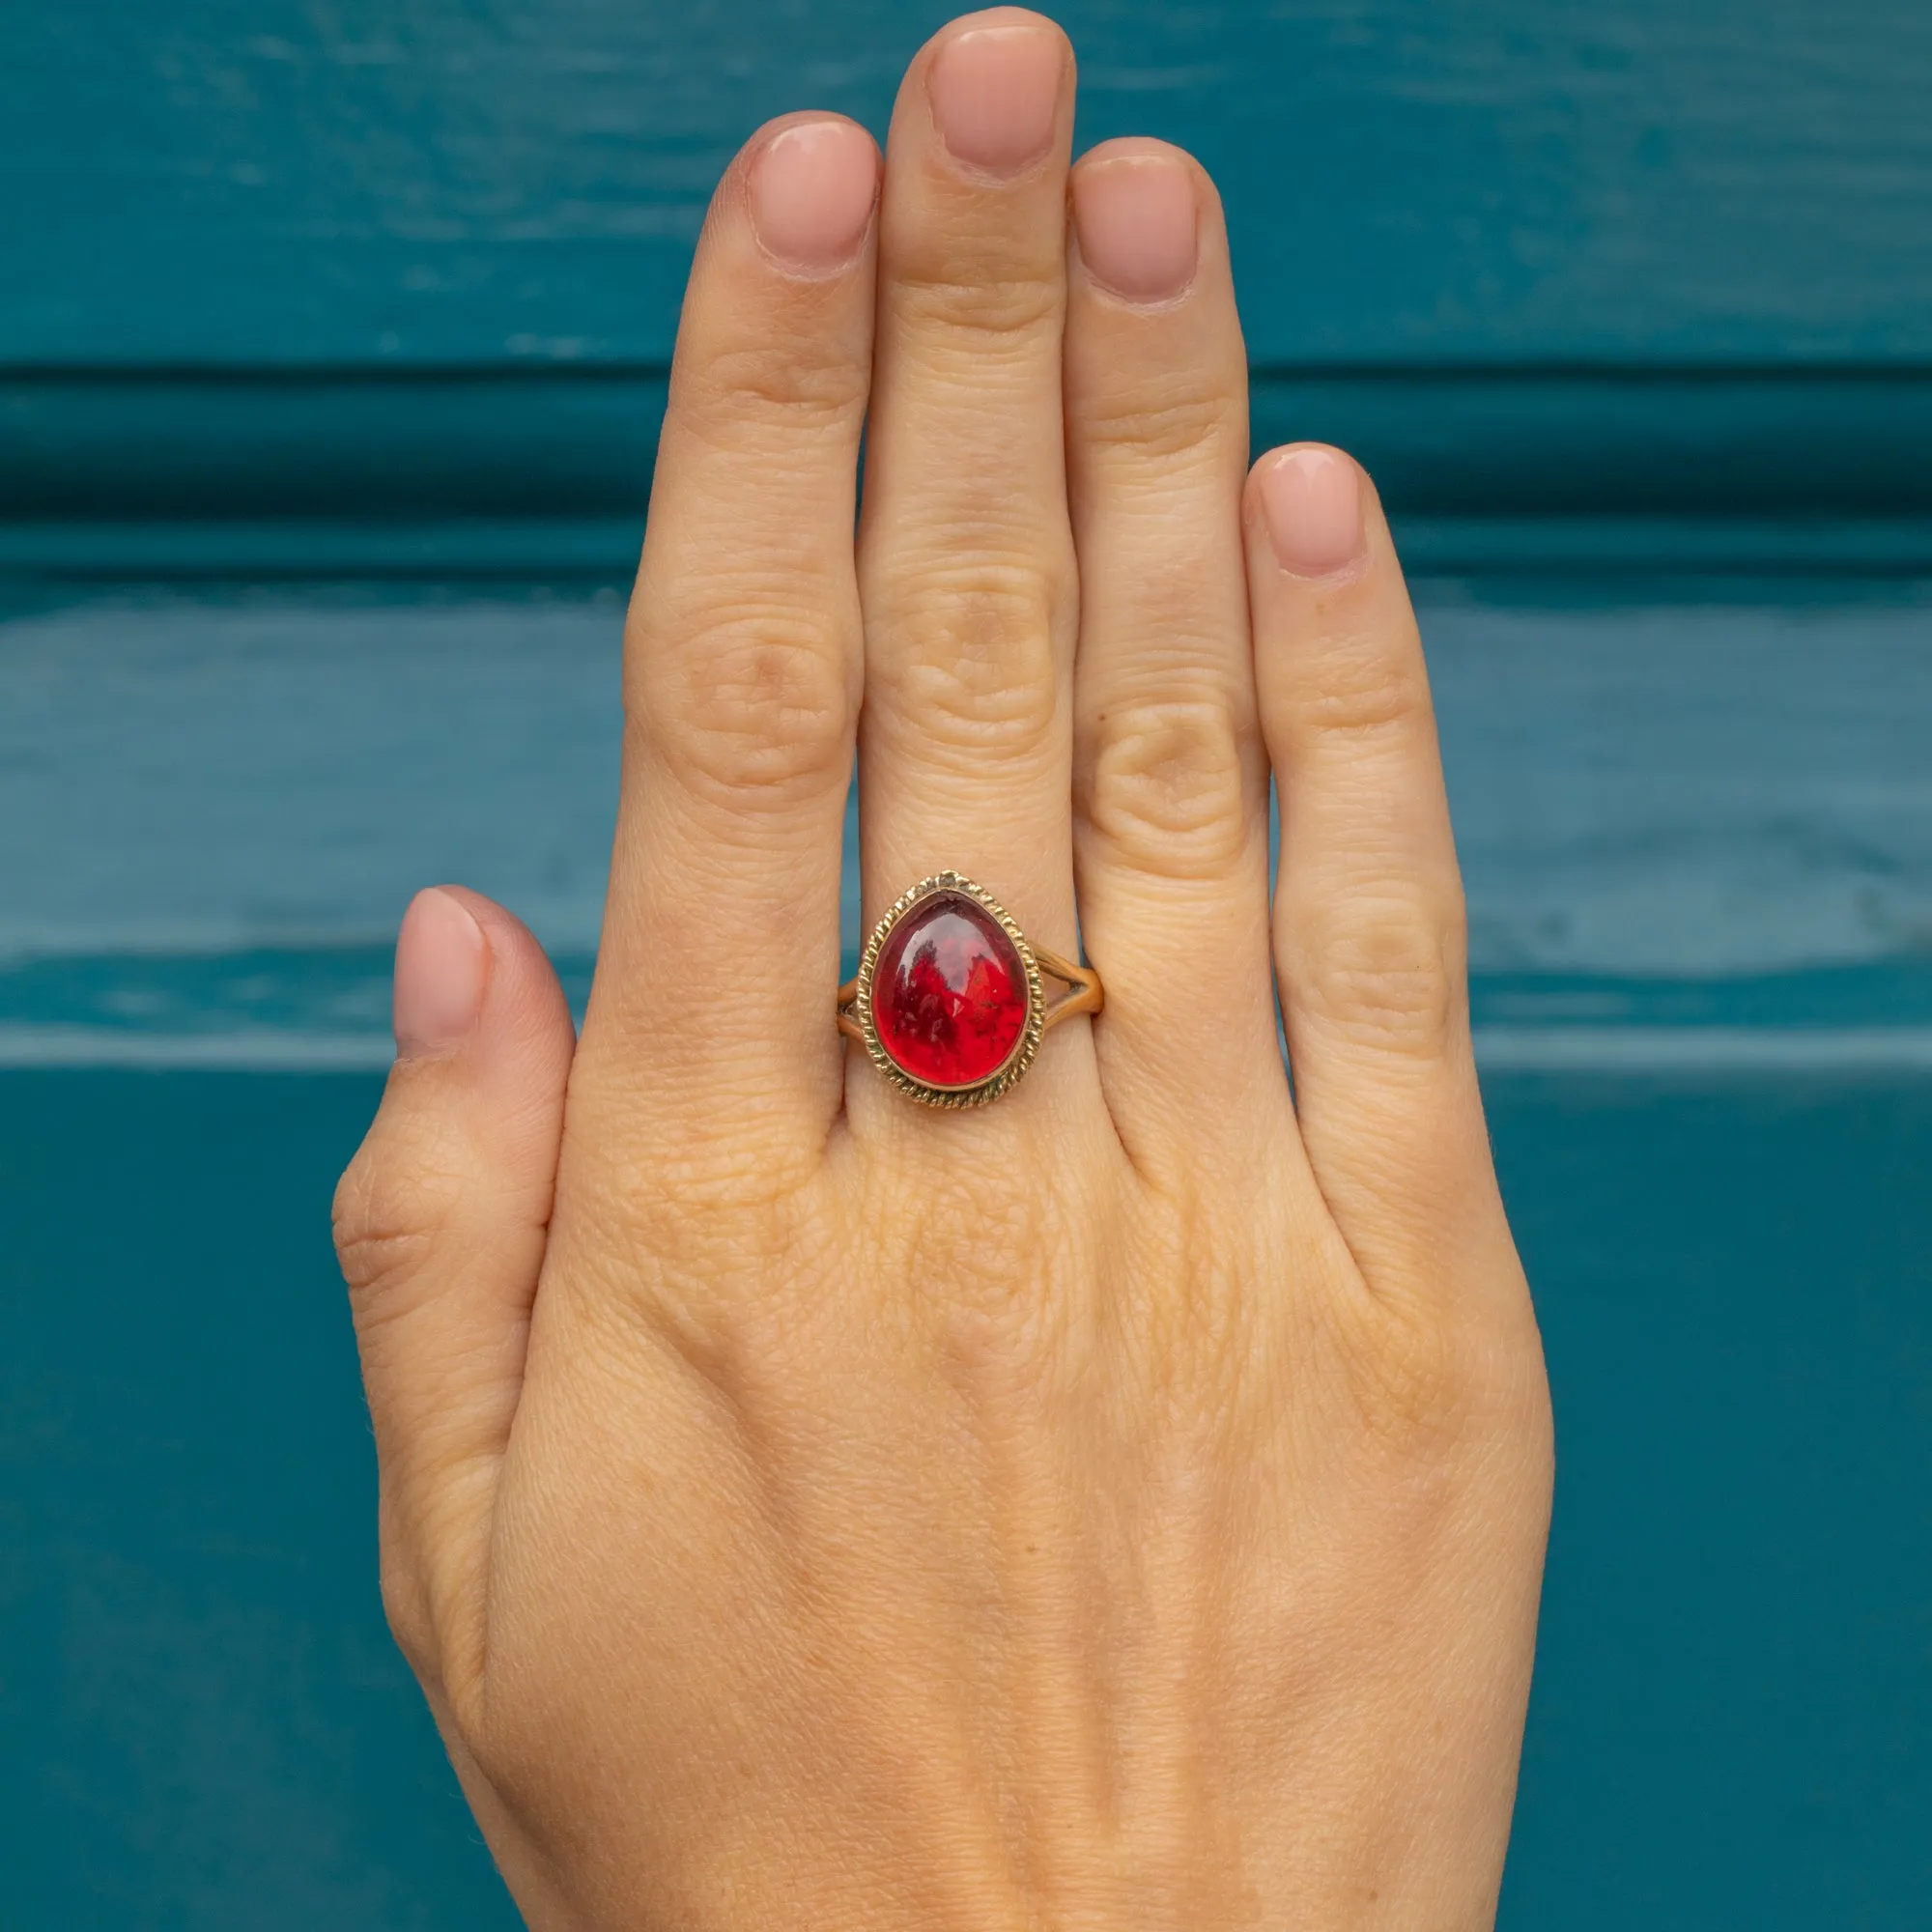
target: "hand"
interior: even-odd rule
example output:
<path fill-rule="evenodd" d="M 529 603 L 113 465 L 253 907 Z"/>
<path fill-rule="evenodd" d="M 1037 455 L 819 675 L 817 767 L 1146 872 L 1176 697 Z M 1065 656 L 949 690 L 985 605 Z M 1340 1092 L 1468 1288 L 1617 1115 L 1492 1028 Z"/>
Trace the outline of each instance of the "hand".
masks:
<path fill-rule="evenodd" d="M 1244 362 L 1218 199 L 1198 165 L 1153 141 L 1109 143 L 1068 173 L 1073 63 L 1056 27 L 1006 9 L 953 23 L 911 66 L 884 161 L 855 126 L 809 116 L 765 128 L 722 182 L 692 271 L 626 649 L 627 745 L 609 915 L 582 1045 L 535 941 L 500 908 L 455 889 L 418 898 L 398 948 L 398 1065 L 336 1208 L 381 1457 L 384 1598 L 510 1888 L 539 1928 L 940 1928 L 1479 1927 L 1494 1914 L 1528 1680 L 1551 1465 L 1546 1390 L 1533 1314 L 1492 1177 L 1466 1021 L 1462 902 L 1415 623 L 1373 488 L 1346 456 L 1298 445 L 1247 466 Z M 1024 1082 L 986 1108 L 942 1113 L 910 1101 L 835 1030 L 841 818 L 857 735 L 867 920 L 922 876 L 953 867 L 997 894 L 1031 938 L 1103 974 L 1106 1009 L 1049 1032 Z M 1269 913 L 1268 774 L 1279 786 L 1283 841 Z M 853 538 L 861 419 L 867 421 L 865 512 Z"/>

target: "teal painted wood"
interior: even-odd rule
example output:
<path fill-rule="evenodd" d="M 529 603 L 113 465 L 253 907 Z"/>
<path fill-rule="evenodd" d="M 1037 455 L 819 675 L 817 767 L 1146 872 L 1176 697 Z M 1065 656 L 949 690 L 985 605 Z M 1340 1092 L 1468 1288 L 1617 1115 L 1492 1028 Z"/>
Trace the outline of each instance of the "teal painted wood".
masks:
<path fill-rule="evenodd" d="M 427 373 L 350 368 L 302 375 L 250 371 L 77 374 L 0 381 L 0 520 L 361 516 L 642 517 L 666 384 L 660 368 L 505 369 Z M 1423 368 L 1362 374 L 1257 370 L 1252 404 L 1256 446 L 1310 435 L 1349 444 L 1374 469 L 1383 493 L 1413 515 L 1685 513 L 1746 516 L 1932 514 L 1932 367 L 1909 371 L 1514 371 L 1478 375 Z"/>
<path fill-rule="evenodd" d="M 1932 1088 L 1909 1077 L 1771 1084 L 1752 1076 L 1712 1083 L 1490 1080 L 1487 1094 L 1504 1186 L 1540 1301 L 1562 1438 L 1555 1534 L 1502 1925 L 1505 1932 L 1904 1932 L 1923 1925 L 1932 1880 L 1932 1565 L 1920 1490 L 1932 1342 L 1923 1176 L 1932 1163 Z M 374 1570 L 374 1459 L 325 1226 L 327 1191 L 374 1106 L 379 1078 L 0 1070 L 0 1171 L 19 1207 L 0 1257 L 0 1481 L 8 1501 L 0 1568 L 7 1926 L 28 1932 L 507 1932 L 516 1924 L 382 1618 Z"/>
<path fill-rule="evenodd" d="M 716 172 L 762 116 L 800 104 L 838 106 L 881 128 L 901 64 L 945 9 L 896 0 L 672 6 L 658 0 L 344 0 L 323 9 L 296 0 L 67 0 L 0 9 L 0 197 L 9 235 L 0 262 L 0 363 L 490 362 L 663 358 L 691 240 Z M 1932 347 L 1932 11 L 1916 0 L 1313 0 L 1297 6 L 1081 0 L 1063 9 L 1084 60 L 1082 140 L 1145 129 L 1191 144 L 1227 193 L 1255 356 L 1264 363 L 1928 359 Z"/>
<path fill-rule="evenodd" d="M 70 372 L 0 381 L 0 574 L 59 577 L 493 576 L 624 580 L 635 560 L 666 388 L 659 367 L 494 368 Z M 1252 402 L 1255 446 L 1312 436 L 1351 447 L 1375 472 L 1412 569 L 1458 573 L 1514 568 L 1932 573 L 1932 369 L 1724 369 L 1256 371 Z"/>
<path fill-rule="evenodd" d="M 596 952 L 618 786 L 621 595 L 275 594 L 259 586 L 221 596 L 95 591 L 0 624 L 0 1060 L 231 1065 L 384 1064 L 389 1053 L 387 981 L 396 922 L 422 882 L 452 878 L 492 894 L 526 919 L 581 992 Z M 1805 1032 L 1809 1059 L 1858 1063 L 1883 1028 L 1887 1065 L 1932 1064 L 1932 586 L 1891 586 L 1853 603 L 1841 583 L 1684 604 L 1595 582 L 1566 604 L 1482 596 L 1465 584 L 1419 600 L 1468 904 L 1480 1063 L 1679 1064 L 1727 1051 L 1711 1028 Z M 860 946 L 856 814 L 847 819 L 843 945 Z"/>

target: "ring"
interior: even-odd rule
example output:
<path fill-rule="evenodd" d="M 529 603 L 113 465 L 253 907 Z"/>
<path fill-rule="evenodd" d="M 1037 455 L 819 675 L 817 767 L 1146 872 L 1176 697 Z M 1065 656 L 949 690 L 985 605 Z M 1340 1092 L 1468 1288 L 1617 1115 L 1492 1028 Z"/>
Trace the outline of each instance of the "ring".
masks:
<path fill-rule="evenodd" d="M 889 907 L 870 933 L 856 978 L 838 989 L 838 1023 L 842 1034 L 863 1043 L 873 1063 L 899 1091 L 929 1106 L 958 1108 L 986 1104 L 1011 1090 L 1030 1067 L 1044 1031 L 1065 1018 L 1100 1012 L 1104 997 L 1098 974 L 1028 942 L 1017 924 L 990 893 L 950 869 L 921 880 Z M 1049 1002 L 1042 988 L 1043 976 L 1061 980 L 1069 990 Z"/>

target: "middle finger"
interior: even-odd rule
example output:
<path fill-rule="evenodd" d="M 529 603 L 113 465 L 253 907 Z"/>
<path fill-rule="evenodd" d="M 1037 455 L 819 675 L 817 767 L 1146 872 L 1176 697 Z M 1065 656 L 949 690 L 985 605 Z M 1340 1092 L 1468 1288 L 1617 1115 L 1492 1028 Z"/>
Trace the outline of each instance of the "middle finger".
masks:
<path fill-rule="evenodd" d="M 952 22 L 913 61 L 894 113 L 881 206 L 879 309 L 858 565 L 866 632 L 866 687 L 860 732 L 861 867 L 868 922 L 916 880 L 948 867 L 967 874 L 1001 899 L 1032 939 L 1063 953 L 1074 951 L 1070 812 L 1070 677 L 1077 587 L 1065 487 L 1061 367 L 1065 305 L 1065 197 L 1073 103 L 1072 52 L 1060 29 L 1037 14 L 1003 8 Z"/>

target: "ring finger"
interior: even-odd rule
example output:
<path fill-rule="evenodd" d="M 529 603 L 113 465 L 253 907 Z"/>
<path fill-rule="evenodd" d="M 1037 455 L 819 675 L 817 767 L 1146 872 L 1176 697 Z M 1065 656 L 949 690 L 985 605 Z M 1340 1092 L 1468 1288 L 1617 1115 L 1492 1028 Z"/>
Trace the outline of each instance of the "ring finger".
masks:
<path fill-rule="evenodd" d="M 1084 157 L 1073 177 L 1074 234 L 1065 358 L 1067 446 L 1082 590 L 1076 690 L 1076 835 L 1081 920 L 1090 953 L 1108 981 L 1108 1006 L 1096 1037 L 1100 1077 L 1115 1122 L 1137 1158 L 1195 1158 L 1204 1140 L 1225 1135 L 1253 1147 L 1259 1122 L 1286 1128 L 1291 1108 L 1276 1043 L 1267 923 L 1267 769 L 1258 724 L 1239 515 L 1247 460 L 1246 366 L 1218 197 L 1205 173 L 1180 151 L 1151 140 L 1112 142 Z"/>

